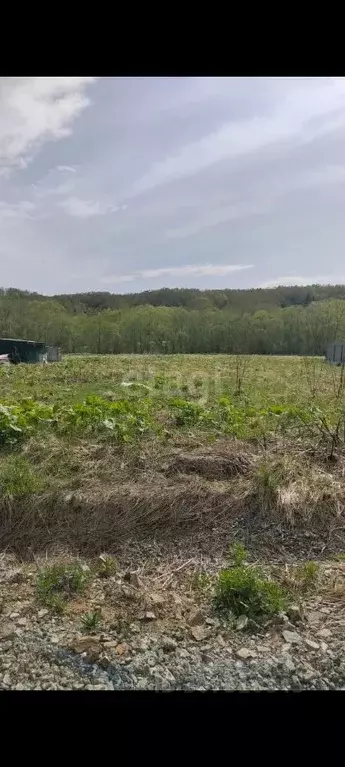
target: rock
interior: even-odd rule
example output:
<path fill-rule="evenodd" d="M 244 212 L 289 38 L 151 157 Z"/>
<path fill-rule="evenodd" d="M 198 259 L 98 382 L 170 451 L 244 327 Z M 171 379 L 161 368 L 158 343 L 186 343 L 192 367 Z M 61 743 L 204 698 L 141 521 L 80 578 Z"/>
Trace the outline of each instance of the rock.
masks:
<path fill-rule="evenodd" d="M 173 683 L 176 681 L 174 676 L 170 670 L 168 669 L 166 669 L 165 672 L 165 679 L 169 682 Z"/>
<path fill-rule="evenodd" d="M 170 637 L 164 637 L 162 641 L 162 642 L 161 646 L 164 652 L 170 652 L 174 651 L 177 647 L 177 641 Z"/>
<path fill-rule="evenodd" d="M 236 650 L 236 656 L 240 659 L 244 660 L 253 658 L 257 657 L 255 652 L 245 647 L 239 648 L 241 649 Z"/>
<path fill-rule="evenodd" d="M 18 612 L 12 612 L 9 617 L 11 618 L 9 619 L 16 619 L 20 617 L 20 613 Z"/>
<path fill-rule="evenodd" d="M 314 679 L 315 677 L 315 673 L 312 671 L 308 671 L 303 674 L 303 681 L 308 682 Z"/>
<path fill-rule="evenodd" d="M 195 626 L 202 625 L 204 622 L 204 617 L 200 609 L 194 609 L 190 614 L 188 620 L 188 622 L 190 626 Z"/>
<path fill-rule="evenodd" d="M 4 652 L 8 652 L 13 646 L 13 641 L 11 640 L 7 640 L 1 643 L 1 651 Z"/>
<path fill-rule="evenodd" d="M 261 645 L 257 645 L 257 650 L 260 652 L 265 652 L 263 653 L 271 652 L 271 648 L 267 646 Z"/>
<path fill-rule="evenodd" d="M 312 611 L 308 613 L 306 617 L 307 617 L 308 622 L 313 623 L 317 623 L 321 621 L 323 617 L 321 612 L 319 611 Z"/>
<path fill-rule="evenodd" d="M 43 618 L 50 613 L 49 612 L 47 609 L 42 609 L 38 611 L 38 617 L 39 619 Z"/>
<path fill-rule="evenodd" d="M 299 634 L 296 632 L 290 631 L 285 629 L 282 633 L 285 642 L 292 644 L 298 644 L 301 642 L 301 638 Z"/>
<path fill-rule="evenodd" d="M 25 618 L 19 618 L 17 621 L 17 625 L 22 626 L 26 626 L 27 624 L 27 619 Z"/>
<path fill-rule="evenodd" d="M 0 641 L 4 641 L 13 639 L 15 635 L 15 631 L 13 625 L 11 624 L 0 624 Z"/>
<path fill-rule="evenodd" d="M 11 679 L 9 674 L 7 673 L 6 672 L 3 678 L 3 683 L 4 685 L 9 687 L 11 684 Z"/>
<path fill-rule="evenodd" d="M 305 639 L 305 643 L 309 648 L 317 650 L 319 649 L 319 644 L 315 642 L 314 641 L 309 639 Z"/>
<path fill-rule="evenodd" d="M 288 657 L 285 661 L 284 659 L 284 668 L 290 673 L 294 673 L 295 671 L 295 665 L 293 662 L 292 658 Z"/>
<path fill-rule="evenodd" d="M 147 621 L 156 620 L 156 616 L 154 612 L 152 611 L 146 611 L 146 612 L 142 614 L 139 616 L 139 620 Z"/>
<path fill-rule="evenodd" d="M 148 598 L 151 604 L 155 606 L 160 607 L 164 605 L 166 600 L 164 596 L 160 594 L 152 593 L 151 593 Z"/>
<path fill-rule="evenodd" d="M 8 574 L 7 579 L 7 583 L 12 584 L 21 584 L 25 582 L 26 578 L 22 571 L 18 570 L 14 571 L 12 571 Z"/>
<path fill-rule="evenodd" d="M 285 624 L 289 623 L 289 619 L 286 613 L 284 612 L 279 612 L 275 618 L 275 623 L 279 625 L 281 624 Z"/>
<path fill-rule="evenodd" d="M 99 641 L 96 637 L 87 636 L 75 640 L 71 646 L 71 649 L 76 653 L 81 654 L 85 653 L 90 660 L 97 660 L 101 652 L 102 648 Z"/>
<path fill-rule="evenodd" d="M 202 626 L 196 626 L 191 629 L 191 634 L 196 641 L 203 641 L 208 635 L 208 631 L 206 627 Z"/>
<path fill-rule="evenodd" d="M 329 638 L 332 636 L 332 632 L 327 628 L 322 628 L 324 629 L 320 629 L 317 633 L 317 636 L 324 638 Z"/>
<path fill-rule="evenodd" d="M 127 586 L 123 585 L 121 589 L 121 593 L 128 599 L 137 600 L 138 596 L 135 589 L 135 591 L 134 592 L 132 587 Z"/>
<path fill-rule="evenodd" d="M 183 602 L 182 601 L 181 597 L 178 594 L 174 593 L 172 594 L 175 605 L 182 607 Z"/>
<path fill-rule="evenodd" d="M 103 642 L 103 645 L 104 649 L 108 650 L 109 649 L 114 649 L 118 646 L 118 642 L 115 640 L 107 640 Z"/>
<path fill-rule="evenodd" d="M 218 621 L 214 619 L 210 618 L 206 618 L 205 623 L 210 626 L 216 626 L 218 625 Z"/>
<path fill-rule="evenodd" d="M 303 608 L 299 605 L 291 605 L 287 610 L 286 612 L 288 617 L 291 621 L 293 623 L 297 623 L 302 621 L 304 617 Z"/>
<path fill-rule="evenodd" d="M 236 630 L 244 630 L 248 625 L 248 617 L 245 615 L 241 615 L 236 621 L 235 626 Z"/>
<path fill-rule="evenodd" d="M 84 573 L 89 573 L 91 569 L 86 563 L 85 563 L 81 565 L 81 568 Z"/>
<path fill-rule="evenodd" d="M 130 624 L 129 628 L 131 632 L 131 633 L 136 634 L 140 633 L 140 628 L 137 624 L 133 623 L 131 624 Z"/>
<path fill-rule="evenodd" d="M 117 645 L 115 650 L 116 654 L 121 656 L 125 654 L 130 650 L 130 647 L 126 642 L 118 644 Z"/>
<path fill-rule="evenodd" d="M 124 575 L 125 580 L 129 582 L 129 584 L 135 588 L 141 588 L 143 584 L 141 579 L 139 575 L 135 572 L 129 572 Z"/>

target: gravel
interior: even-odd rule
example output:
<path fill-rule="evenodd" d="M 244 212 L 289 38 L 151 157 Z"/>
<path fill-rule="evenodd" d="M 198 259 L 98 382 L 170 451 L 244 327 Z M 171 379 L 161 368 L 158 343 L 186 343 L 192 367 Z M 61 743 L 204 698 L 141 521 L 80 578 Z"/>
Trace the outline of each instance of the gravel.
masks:
<path fill-rule="evenodd" d="M 0 690 L 7 690 L 238 690 L 248 691 L 271 690 L 345 690 L 345 601 L 341 592 L 330 589 L 314 593 L 305 599 L 303 614 L 297 605 L 264 629 L 258 630 L 251 622 L 238 619 L 233 628 L 213 615 L 209 604 L 196 605 L 188 577 L 178 569 L 180 580 L 157 593 L 157 573 L 137 580 L 138 586 L 124 585 L 121 573 L 108 580 L 95 579 L 88 594 L 79 603 L 71 601 L 69 612 L 61 617 L 55 616 L 37 601 L 35 590 L 36 570 L 11 570 L 2 559 L 0 570 Z M 98 632 L 86 634 L 82 627 L 82 616 L 102 606 L 102 617 Z M 337 564 L 338 578 L 345 582 L 345 568 Z"/>
<path fill-rule="evenodd" d="M 175 690 L 292 690 L 345 689 L 345 663 L 341 652 L 321 655 L 314 652 L 313 665 L 309 656 L 298 657 L 286 652 L 267 657 L 267 653 L 263 653 L 263 657 L 251 657 L 243 652 L 243 660 L 233 655 L 231 648 L 196 648 L 194 644 L 187 647 L 176 647 L 174 640 L 149 643 L 149 648 L 135 651 L 129 659 L 92 662 L 28 630 L 24 635 L 0 643 L 0 689 L 29 690 Z"/>

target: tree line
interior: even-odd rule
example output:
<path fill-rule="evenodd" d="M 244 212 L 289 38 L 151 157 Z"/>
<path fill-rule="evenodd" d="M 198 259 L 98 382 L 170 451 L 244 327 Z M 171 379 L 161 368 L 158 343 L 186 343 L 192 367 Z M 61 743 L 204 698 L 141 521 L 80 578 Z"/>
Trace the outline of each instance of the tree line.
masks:
<path fill-rule="evenodd" d="M 274 308 L 286 308 L 290 306 L 307 306 L 316 301 L 321 301 L 329 299 L 345 299 L 345 285 L 312 285 L 308 286 L 283 286 L 275 288 L 259 288 L 244 290 L 237 289 L 211 290 L 205 290 L 178 288 L 166 288 L 130 294 L 114 294 L 107 292 L 94 292 L 75 294 L 54 295 L 51 299 L 37 293 L 31 293 L 13 288 L 6 289 L 0 289 L 0 299 L 4 297 L 26 301 L 33 300 L 43 302 L 51 300 L 63 306 L 70 313 L 81 314 L 85 313 L 92 314 L 101 312 L 107 309 L 115 310 L 146 306 L 162 307 L 178 307 L 197 310 L 212 309 L 227 309 L 239 314 L 247 313 L 253 313 L 260 310 L 270 310 Z"/>
<path fill-rule="evenodd" d="M 285 288 L 273 290 L 269 294 L 271 304 L 265 308 L 258 308 L 247 300 L 254 291 L 223 291 L 236 295 L 237 304 L 218 307 L 213 302 L 217 300 L 221 291 L 169 291 L 176 294 L 197 293 L 211 303 L 195 308 L 182 305 L 148 304 L 135 305 L 125 304 L 119 308 L 88 306 L 74 296 L 49 298 L 12 289 L 0 291 L 0 337 L 26 338 L 60 346 L 65 353 L 93 353 L 106 354 L 129 353 L 160 353 L 164 354 L 185 353 L 229 353 L 322 355 L 328 342 L 345 339 L 345 286 L 310 286 L 291 289 L 290 294 Z M 338 297 L 332 297 L 333 288 L 338 290 Z M 305 300 L 312 292 L 314 296 L 313 301 Z M 158 291 L 154 291 L 152 300 L 156 300 Z"/>

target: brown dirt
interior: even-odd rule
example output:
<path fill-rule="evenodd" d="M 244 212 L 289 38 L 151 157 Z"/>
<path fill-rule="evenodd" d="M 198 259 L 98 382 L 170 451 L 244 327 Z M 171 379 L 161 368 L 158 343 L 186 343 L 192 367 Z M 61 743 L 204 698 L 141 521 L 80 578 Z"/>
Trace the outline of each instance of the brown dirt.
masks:
<path fill-rule="evenodd" d="M 182 453 L 176 457 L 163 469 L 168 477 L 173 476 L 179 473 L 184 474 L 197 474 L 209 480 L 221 480 L 247 473 L 253 465 L 253 459 L 248 453 L 242 452 L 236 452 L 232 449 L 220 453 L 210 449 L 209 452 L 194 452 L 191 454 L 186 454 Z"/>

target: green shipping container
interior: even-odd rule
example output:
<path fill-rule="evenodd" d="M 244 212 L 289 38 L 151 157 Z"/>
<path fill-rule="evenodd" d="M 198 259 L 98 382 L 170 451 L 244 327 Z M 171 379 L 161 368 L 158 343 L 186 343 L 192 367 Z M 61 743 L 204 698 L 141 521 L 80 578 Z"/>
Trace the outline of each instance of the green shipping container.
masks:
<path fill-rule="evenodd" d="M 9 354 L 12 360 L 17 362 L 34 363 L 42 362 L 45 354 L 47 353 L 47 349 L 46 344 L 39 342 L 31 341 L 20 339 L 0 339 L 0 354 Z"/>

